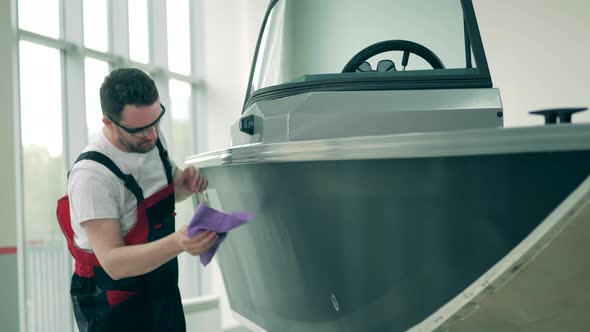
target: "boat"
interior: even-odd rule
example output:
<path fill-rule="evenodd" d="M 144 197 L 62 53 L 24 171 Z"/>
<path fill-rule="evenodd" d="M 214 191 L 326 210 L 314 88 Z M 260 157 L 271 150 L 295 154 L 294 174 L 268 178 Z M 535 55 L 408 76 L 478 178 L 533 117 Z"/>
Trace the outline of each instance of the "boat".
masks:
<path fill-rule="evenodd" d="M 216 257 L 222 272 L 232 312 L 236 318 L 252 331 L 356 332 L 409 331 L 533 331 L 562 327 L 588 326 L 587 310 L 590 267 L 581 257 L 588 245 L 582 236 L 590 231 L 590 124 L 571 123 L 571 115 L 584 107 L 541 110 L 530 116 L 545 116 L 545 125 L 525 127 L 504 127 L 500 92 L 493 84 L 471 0 L 366 0 L 273 0 L 269 4 L 257 43 L 242 113 L 231 127 L 231 142 L 228 148 L 187 157 L 186 164 L 200 168 L 210 185 L 196 200 L 224 212 L 249 211 L 255 218 L 246 225 L 231 231 Z"/>

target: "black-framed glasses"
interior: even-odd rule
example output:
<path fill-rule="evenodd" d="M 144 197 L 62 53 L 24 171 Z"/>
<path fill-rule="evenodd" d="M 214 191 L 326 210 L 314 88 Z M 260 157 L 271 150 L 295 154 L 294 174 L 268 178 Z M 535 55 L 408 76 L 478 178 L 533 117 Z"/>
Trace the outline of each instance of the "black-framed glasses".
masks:
<path fill-rule="evenodd" d="M 160 103 L 161 109 L 161 113 L 157 119 L 148 125 L 138 128 L 128 128 L 124 126 L 117 121 L 113 119 L 107 115 L 107 118 L 116 125 L 132 136 L 140 138 L 145 138 L 150 134 L 152 130 L 159 132 L 159 128 L 160 120 L 165 113 L 167 109 Z"/>

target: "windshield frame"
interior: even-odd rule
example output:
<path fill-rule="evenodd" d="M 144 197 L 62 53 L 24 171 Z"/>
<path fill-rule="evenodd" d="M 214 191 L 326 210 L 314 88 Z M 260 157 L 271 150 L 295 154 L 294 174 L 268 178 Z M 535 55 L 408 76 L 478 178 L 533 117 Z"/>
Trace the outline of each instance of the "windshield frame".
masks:
<path fill-rule="evenodd" d="M 242 114 L 253 104 L 260 101 L 276 99 L 288 96 L 315 91 L 352 91 L 375 90 L 406 90 L 429 89 L 478 88 L 491 88 L 493 85 L 473 5 L 471 0 L 460 0 L 463 12 L 465 34 L 466 32 L 465 45 L 466 68 L 456 70 L 450 69 L 440 69 L 446 72 L 411 76 L 407 75 L 399 76 L 368 77 L 361 75 L 343 75 L 337 78 L 319 79 L 307 82 L 301 82 L 285 83 L 261 88 L 252 92 L 252 84 L 263 37 L 270 16 L 274 7 L 281 0 L 271 0 L 265 14 L 259 34 L 253 58 L 243 107 Z M 477 65 L 475 68 L 470 68 L 471 54 Z"/>

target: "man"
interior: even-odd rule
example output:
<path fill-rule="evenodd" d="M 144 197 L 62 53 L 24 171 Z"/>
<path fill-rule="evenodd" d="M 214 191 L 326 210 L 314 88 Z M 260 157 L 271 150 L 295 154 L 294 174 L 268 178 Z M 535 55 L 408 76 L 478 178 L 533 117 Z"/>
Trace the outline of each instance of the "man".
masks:
<path fill-rule="evenodd" d="M 159 124 L 166 111 L 160 100 L 154 81 L 141 70 L 126 68 L 113 71 L 105 79 L 100 90 L 100 95 L 104 126 L 99 134 L 85 149 L 72 168 L 68 180 L 68 194 L 58 202 L 58 219 L 75 261 L 75 272 L 72 278 L 71 293 L 76 320 L 80 331 L 185 331 L 185 323 L 178 286 L 178 265 L 176 256 L 184 251 L 195 256 L 205 252 L 219 239 L 215 232 L 206 232 L 188 239 L 185 227 L 175 233 L 174 218 L 174 203 L 185 199 L 195 192 L 202 192 L 207 186 L 207 181 L 193 166 L 182 170 L 171 163 L 159 133 Z"/>

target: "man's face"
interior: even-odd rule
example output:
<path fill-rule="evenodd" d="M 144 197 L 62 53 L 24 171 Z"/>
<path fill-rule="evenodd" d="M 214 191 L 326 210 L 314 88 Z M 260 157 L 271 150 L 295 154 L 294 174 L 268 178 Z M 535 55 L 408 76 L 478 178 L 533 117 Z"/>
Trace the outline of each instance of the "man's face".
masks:
<path fill-rule="evenodd" d="M 163 111 L 159 99 L 151 105 L 146 106 L 126 105 L 121 114 L 121 119 L 118 123 L 113 125 L 117 134 L 116 135 L 119 142 L 128 152 L 142 153 L 146 153 L 150 151 L 155 147 L 159 132 L 159 119 Z M 129 134 L 122 126 L 129 129 L 142 128 L 151 125 L 151 126 L 137 133 Z"/>

